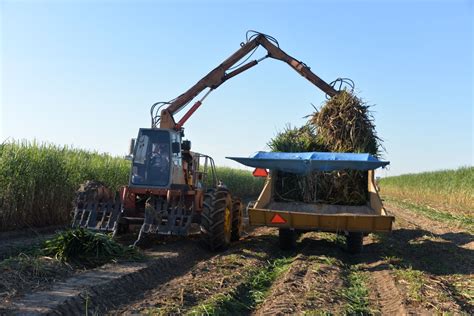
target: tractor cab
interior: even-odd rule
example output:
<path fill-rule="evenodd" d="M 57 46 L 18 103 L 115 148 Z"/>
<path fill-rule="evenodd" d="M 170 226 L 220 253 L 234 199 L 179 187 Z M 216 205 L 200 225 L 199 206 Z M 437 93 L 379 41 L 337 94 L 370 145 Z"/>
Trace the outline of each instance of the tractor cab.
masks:
<path fill-rule="evenodd" d="M 132 164 L 129 187 L 156 188 L 168 188 L 173 184 L 183 184 L 182 156 L 181 151 L 181 133 L 170 129 L 147 129 L 143 128 L 139 130 L 138 136 L 133 147 Z"/>

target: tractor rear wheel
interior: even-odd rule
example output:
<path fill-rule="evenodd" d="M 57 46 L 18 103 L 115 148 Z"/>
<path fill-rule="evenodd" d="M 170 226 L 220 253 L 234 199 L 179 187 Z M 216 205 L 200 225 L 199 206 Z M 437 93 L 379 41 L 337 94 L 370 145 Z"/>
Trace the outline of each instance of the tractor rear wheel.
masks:
<path fill-rule="evenodd" d="M 232 226 L 231 241 L 237 241 L 239 240 L 241 235 L 242 215 L 242 203 L 240 198 L 234 198 L 232 202 Z"/>
<path fill-rule="evenodd" d="M 216 189 L 212 189 L 205 193 L 202 214 L 201 224 L 202 240 L 211 251 L 225 250 L 230 245 L 232 230 L 232 201 L 231 196 L 228 190 L 223 188 L 218 188 Z"/>

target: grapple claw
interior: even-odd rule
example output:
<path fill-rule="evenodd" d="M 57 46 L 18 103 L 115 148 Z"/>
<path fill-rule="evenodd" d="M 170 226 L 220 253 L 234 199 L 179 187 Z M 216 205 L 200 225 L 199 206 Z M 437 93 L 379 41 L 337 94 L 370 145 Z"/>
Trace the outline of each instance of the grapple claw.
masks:
<path fill-rule="evenodd" d="M 100 231 L 114 231 L 118 219 L 121 211 L 121 204 L 119 199 L 106 202 L 92 202 L 79 204 L 75 207 L 72 225 L 73 228 L 85 228 Z"/>

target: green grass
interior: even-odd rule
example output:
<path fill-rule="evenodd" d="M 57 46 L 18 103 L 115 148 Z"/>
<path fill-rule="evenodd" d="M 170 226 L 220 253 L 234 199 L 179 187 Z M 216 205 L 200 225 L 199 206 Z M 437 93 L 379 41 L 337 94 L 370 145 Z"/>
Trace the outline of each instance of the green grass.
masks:
<path fill-rule="evenodd" d="M 225 167 L 216 167 L 216 171 L 218 179 L 222 180 L 223 182 L 229 189 L 233 196 L 234 195 L 243 198 L 255 197 L 259 195 L 263 187 L 264 182 L 264 178 L 258 177 L 254 177 L 250 171 Z"/>
<path fill-rule="evenodd" d="M 190 310 L 187 315 L 216 315 L 239 314 L 246 314 L 256 309 L 259 304 L 263 302 L 267 295 L 271 286 L 276 279 L 289 268 L 293 258 L 277 258 L 279 259 L 270 260 L 265 267 L 256 268 L 252 268 L 241 285 L 229 293 L 219 293 L 213 296 L 201 304 Z"/>
<path fill-rule="evenodd" d="M 408 291 L 407 294 L 410 300 L 417 302 L 422 301 L 423 297 L 422 290 L 424 282 L 424 275 L 422 271 L 416 270 L 410 267 L 405 268 L 394 268 L 394 272 L 396 277 L 399 281 L 402 280 L 407 286 Z"/>
<path fill-rule="evenodd" d="M 22 142 L 20 143 L 8 143 L 0 145 L 0 231 L 18 229 L 26 227 L 37 227 L 63 224 L 68 222 L 75 190 L 79 187 L 80 183 L 93 179 L 103 182 L 111 188 L 116 189 L 121 185 L 126 183 L 128 178 L 129 162 L 120 158 L 116 158 L 106 154 L 101 154 L 49 144 L 39 144 L 35 142 Z"/>
<path fill-rule="evenodd" d="M 45 143 L 29 142 L 12 142 L 0 144 L 0 231 L 14 230 L 29 227 L 42 227 L 52 225 L 59 225 L 68 223 L 75 191 L 83 183 L 88 180 L 96 180 L 104 183 L 113 190 L 117 190 L 120 186 L 128 184 L 130 168 L 130 162 L 122 158 L 98 153 Z M 228 187 L 234 195 L 245 198 L 257 196 L 263 185 L 263 179 L 252 177 L 251 172 L 222 167 L 217 167 L 218 176 Z"/>
<path fill-rule="evenodd" d="M 353 266 L 348 269 L 348 273 L 345 278 L 346 282 L 346 286 L 341 293 L 344 298 L 346 302 L 344 309 L 346 315 L 371 315 L 375 313 L 371 308 L 369 302 L 369 291 L 367 285 L 367 276 L 364 272 L 359 270 L 357 266 Z"/>
<path fill-rule="evenodd" d="M 420 204 L 426 204 L 434 206 L 441 206 L 447 209 L 472 215 L 472 211 L 474 208 L 474 167 L 463 167 L 453 170 L 446 170 L 403 175 L 384 178 L 379 181 L 382 195 L 407 200 Z"/>

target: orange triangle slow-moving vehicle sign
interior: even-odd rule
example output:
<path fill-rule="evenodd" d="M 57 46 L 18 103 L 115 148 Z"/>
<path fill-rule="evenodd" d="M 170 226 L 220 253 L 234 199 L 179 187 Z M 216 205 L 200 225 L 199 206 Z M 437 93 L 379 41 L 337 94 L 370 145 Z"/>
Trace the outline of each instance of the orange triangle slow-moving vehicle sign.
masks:
<path fill-rule="evenodd" d="M 268 171 L 265 169 L 261 168 L 257 168 L 252 172 L 254 173 L 252 173 L 254 177 L 267 177 L 268 175 Z"/>
<path fill-rule="evenodd" d="M 286 223 L 286 221 L 281 215 L 277 214 L 275 214 L 272 219 L 271 222 L 271 223 L 276 224 L 282 224 Z"/>

